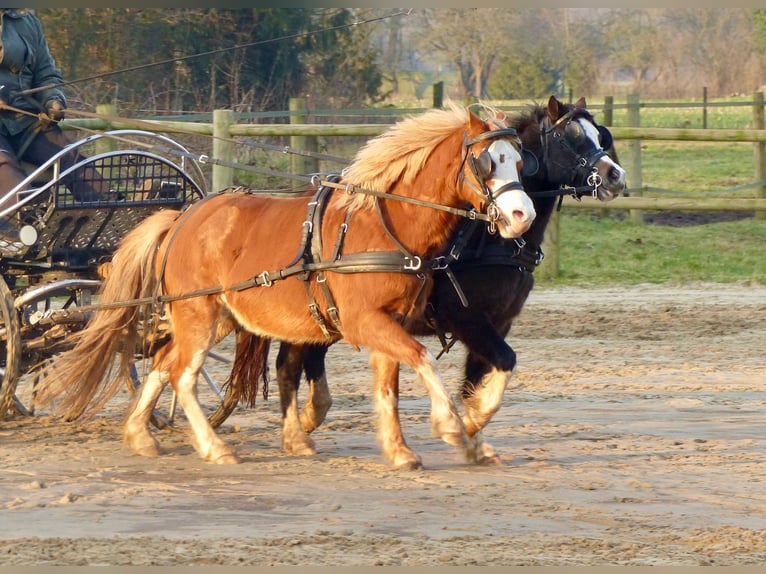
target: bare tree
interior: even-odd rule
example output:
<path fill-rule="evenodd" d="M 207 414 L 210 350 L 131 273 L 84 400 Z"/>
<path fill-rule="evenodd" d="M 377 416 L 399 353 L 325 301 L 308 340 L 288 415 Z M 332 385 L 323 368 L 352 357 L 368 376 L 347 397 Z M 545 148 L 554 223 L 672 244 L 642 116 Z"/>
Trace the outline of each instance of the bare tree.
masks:
<path fill-rule="evenodd" d="M 482 98 L 487 97 L 487 83 L 497 59 L 514 42 L 511 33 L 518 18 L 517 12 L 509 9 L 479 8 L 460 9 L 433 8 L 424 10 L 421 14 L 424 32 L 419 44 L 424 57 L 433 61 L 452 65 L 458 74 L 464 94 Z"/>
<path fill-rule="evenodd" d="M 699 86 L 701 82 L 710 87 L 713 95 L 724 96 L 734 92 L 758 88 L 757 76 L 753 77 L 751 70 L 760 68 L 753 59 L 756 45 L 756 33 L 753 25 L 752 10 L 744 8 L 692 8 L 667 11 L 665 30 L 673 30 L 682 39 L 678 47 L 681 56 L 686 63 L 685 73 L 692 74 Z"/>

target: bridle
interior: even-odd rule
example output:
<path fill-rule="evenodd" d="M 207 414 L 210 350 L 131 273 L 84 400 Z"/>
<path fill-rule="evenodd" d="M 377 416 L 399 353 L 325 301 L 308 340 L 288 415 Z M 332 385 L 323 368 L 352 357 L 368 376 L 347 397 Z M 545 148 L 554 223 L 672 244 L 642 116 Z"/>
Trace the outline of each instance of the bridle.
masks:
<path fill-rule="evenodd" d="M 574 135 L 577 130 L 582 131 L 582 127 L 575 122 L 575 110 L 571 110 L 558 119 L 555 123 L 551 124 L 550 119 L 546 116 L 540 121 L 540 138 L 543 151 L 543 164 L 548 170 L 552 164 L 569 174 L 566 180 L 574 184 L 579 181 L 584 182 L 587 186 L 583 191 L 591 191 L 593 196 L 597 198 L 597 191 L 603 182 L 596 167 L 597 162 L 603 157 L 608 155 L 604 148 L 610 146 L 604 145 L 584 155 L 579 153 L 571 141 L 580 136 Z M 556 145 L 565 152 L 575 157 L 575 162 L 561 162 L 551 159 L 551 149 Z M 608 134 L 605 128 L 598 126 L 600 134 Z M 564 123 L 563 135 L 557 128 Z M 578 191 L 575 195 L 580 196 L 584 194 Z M 582 133 L 581 137 L 586 137 Z"/>
<path fill-rule="evenodd" d="M 494 234 L 497 228 L 496 223 L 500 216 L 500 212 L 496 202 L 502 194 L 512 190 L 525 191 L 521 181 L 512 181 L 505 184 L 496 190 L 492 190 L 486 183 L 493 170 L 493 161 L 487 148 L 483 149 L 477 157 L 471 148 L 475 144 L 486 141 L 493 141 L 497 139 L 509 139 L 514 147 L 520 152 L 522 147 L 516 128 L 503 128 L 484 132 L 472 138 L 465 135 L 463 145 L 463 160 L 458 176 L 458 186 L 466 184 L 485 198 L 482 207 L 482 211 L 487 213 L 490 219 L 488 229 L 489 233 Z M 465 169 L 466 163 L 480 187 L 465 177 Z"/>

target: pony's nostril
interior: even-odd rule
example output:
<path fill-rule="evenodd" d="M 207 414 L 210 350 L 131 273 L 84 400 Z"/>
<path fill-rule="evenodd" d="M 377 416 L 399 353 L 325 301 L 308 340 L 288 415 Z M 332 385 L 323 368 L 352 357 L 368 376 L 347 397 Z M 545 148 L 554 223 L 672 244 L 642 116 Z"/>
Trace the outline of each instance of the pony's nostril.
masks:
<path fill-rule="evenodd" d="M 513 211 L 512 215 L 514 219 L 523 222 L 527 221 L 529 218 L 529 214 L 525 211 L 523 210 L 517 209 Z"/>

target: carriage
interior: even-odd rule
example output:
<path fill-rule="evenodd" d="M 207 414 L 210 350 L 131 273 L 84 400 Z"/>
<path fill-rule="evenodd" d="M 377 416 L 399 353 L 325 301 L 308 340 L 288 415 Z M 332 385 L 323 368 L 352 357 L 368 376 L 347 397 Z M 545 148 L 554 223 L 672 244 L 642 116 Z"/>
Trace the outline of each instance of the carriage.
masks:
<path fill-rule="evenodd" d="M 0 218 L 11 218 L 20 230 L 20 241 L 0 243 L 0 420 L 13 415 L 33 415 L 31 400 L 37 379 L 54 356 L 71 347 L 72 335 L 83 329 L 98 304 L 98 291 L 101 286 L 112 255 L 125 234 L 152 213 L 167 209 L 182 209 L 205 197 L 208 193 L 205 177 L 199 160 L 179 143 L 169 137 L 141 130 L 113 130 L 91 135 L 73 143 L 40 166 L 30 166 L 28 177 L 16 187 L 13 205 L 0 204 Z M 230 414 L 237 402 L 221 390 L 222 384 L 205 371 L 211 399 L 211 421 L 217 425 Z M 102 197 L 78 198 L 64 182 L 72 177 L 87 178 L 96 173 L 110 191 Z M 143 354 L 138 348 L 127 386 L 132 390 L 140 383 Z M 155 422 L 159 427 L 171 423 L 175 414 L 171 396 L 165 410 L 155 412 Z M 86 159 L 64 170 L 60 158 L 74 151 L 82 152 Z M 162 338 L 163 325 L 153 325 L 154 337 Z M 213 359 L 226 363 L 231 360 L 223 354 L 213 354 Z"/>

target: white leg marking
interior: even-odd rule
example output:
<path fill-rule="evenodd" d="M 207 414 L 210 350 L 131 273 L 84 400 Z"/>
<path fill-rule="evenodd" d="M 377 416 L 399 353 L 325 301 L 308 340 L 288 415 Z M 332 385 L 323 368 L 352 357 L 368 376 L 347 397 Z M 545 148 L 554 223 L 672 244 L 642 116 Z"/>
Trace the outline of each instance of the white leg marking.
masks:
<path fill-rule="evenodd" d="M 124 435 L 125 440 L 136 454 L 144 456 L 158 456 L 160 451 L 158 443 L 149 430 L 149 425 L 153 409 L 161 392 L 167 383 L 167 377 L 163 377 L 161 371 L 151 370 L 146 380 L 137 390 L 138 394 L 125 424 Z"/>
<path fill-rule="evenodd" d="M 478 446 L 474 440 L 467 435 L 465 427 L 458 413 L 455 405 L 443 384 L 436 368 L 436 362 L 432 354 L 426 350 L 423 361 L 417 371 L 427 390 L 431 401 L 431 413 L 432 431 L 434 435 L 440 437 L 447 443 L 458 447 L 464 451 L 467 460 L 476 462 L 478 455 Z"/>
<path fill-rule="evenodd" d="M 477 447 L 477 457 L 476 461 L 482 464 L 490 464 L 501 465 L 502 461 L 492 446 L 484 441 L 481 431 L 489 422 L 500 407 L 504 393 L 507 388 L 512 376 L 511 372 L 494 369 L 483 377 L 473 395 L 463 399 L 465 411 L 463 419 L 468 435 L 474 437 Z"/>
<path fill-rule="evenodd" d="M 472 436 L 486 426 L 491 418 L 500 407 L 504 393 L 510 381 L 512 373 L 494 369 L 483 377 L 475 391 L 470 397 L 463 399 L 465 410 L 464 421 L 468 434 Z"/>
<path fill-rule="evenodd" d="M 304 430 L 303 426 L 298 415 L 298 400 L 297 393 L 293 393 L 291 402 L 286 412 L 283 420 L 282 439 L 282 446 L 285 451 L 292 454 L 303 455 L 311 455 L 316 454 L 315 446 L 313 441 Z"/>
<path fill-rule="evenodd" d="M 204 460 L 217 463 L 234 463 L 239 462 L 235 454 L 218 436 L 210 424 L 198 401 L 197 394 L 197 382 L 198 374 L 206 356 L 205 350 L 196 353 L 190 365 L 185 369 L 178 382 L 177 389 L 178 399 L 186 415 L 192 430 L 193 435 L 192 440 L 197 451 Z"/>
<path fill-rule="evenodd" d="M 332 404 L 332 399 L 326 377 L 324 375 L 315 380 L 309 381 L 309 394 L 308 399 L 301 413 L 300 419 L 303 429 L 306 433 L 310 433 L 322 424 Z"/>

